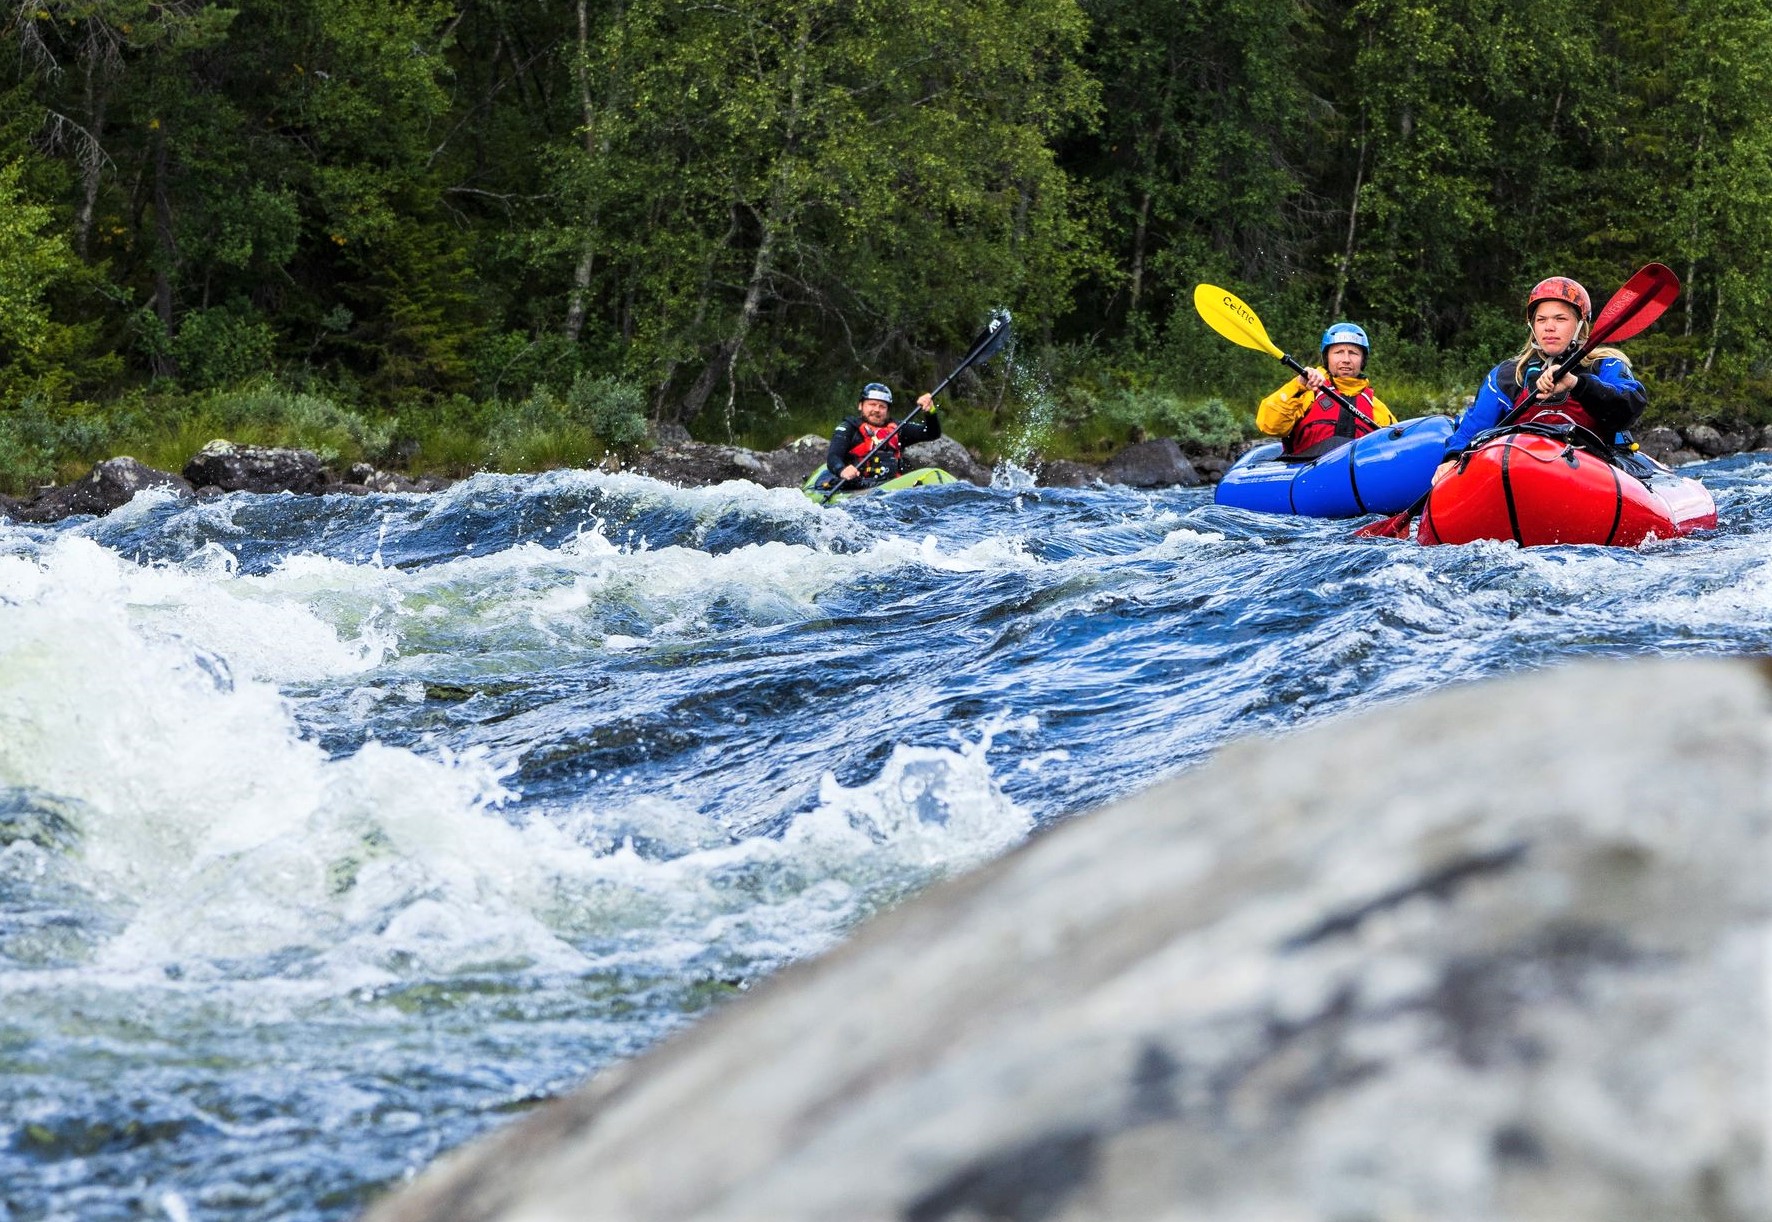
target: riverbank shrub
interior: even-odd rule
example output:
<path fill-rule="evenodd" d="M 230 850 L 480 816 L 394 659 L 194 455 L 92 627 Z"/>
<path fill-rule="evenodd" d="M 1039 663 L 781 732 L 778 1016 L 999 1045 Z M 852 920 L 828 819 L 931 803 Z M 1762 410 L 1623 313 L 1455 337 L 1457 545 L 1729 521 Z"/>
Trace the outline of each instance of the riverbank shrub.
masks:
<path fill-rule="evenodd" d="M 180 408 L 270 377 L 471 464 L 572 451 L 571 426 L 617 448 L 636 435 L 633 391 L 656 424 L 762 448 L 832 425 L 871 378 L 905 391 L 935 384 L 998 306 L 1014 309 L 1018 366 L 1049 362 L 1041 399 L 989 374 L 949 395 L 950 432 L 983 448 L 1089 450 L 1138 430 L 1214 438 L 1285 377 L 1271 359 L 1220 339 L 1193 312 L 1193 287 L 1209 281 L 1244 297 L 1279 346 L 1308 361 L 1326 322 L 1349 317 L 1374 336 L 1374 384 L 1403 412 L 1470 389 L 1523 338 L 1522 294 L 1544 274 L 1575 275 L 1599 302 L 1649 259 L 1675 266 L 1684 284 L 1669 314 L 1628 346 L 1662 416 L 1676 423 L 1762 419 L 1772 378 L 1772 98 L 1756 68 L 1772 35 L 1772 6 L 1572 3 L 1491 20 L 1493 4 L 1302 6 L 1287 0 L 1028 0 L 1009 21 L 932 0 L 842 6 L 774 0 L 752 11 L 648 0 L 612 5 L 461 6 L 298 0 L 275 6 L 97 5 L 44 0 L 0 31 L 0 411 L 40 418 L 3 426 L 21 479 L 79 448 L 133 394 Z M 536 446 L 518 446 L 508 421 L 488 450 L 498 416 L 516 409 L 535 417 Z M 165 436 L 156 416 L 142 433 L 112 430 L 128 450 Z M 572 426 L 546 421 L 541 391 L 571 406 Z M 359 429 L 323 443 L 373 456 Z M 332 426 L 272 422 L 292 437 Z"/>

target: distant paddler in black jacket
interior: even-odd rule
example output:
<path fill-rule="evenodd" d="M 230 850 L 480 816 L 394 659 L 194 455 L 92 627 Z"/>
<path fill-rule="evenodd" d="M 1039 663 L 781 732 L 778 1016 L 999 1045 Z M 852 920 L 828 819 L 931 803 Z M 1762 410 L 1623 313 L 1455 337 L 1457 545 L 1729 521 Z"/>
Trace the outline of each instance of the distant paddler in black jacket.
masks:
<path fill-rule="evenodd" d="M 917 401 L 918 412 L 903 425 L 891 421 L 892 390 L 882 383 L 875 382 L 863 387 L 856 414 L 843 420 L 834 432 L 827 455 L 827 476 L 819 481 L 820 488 L 828 488 L 840 481 L 845 488 L 866 488 L 897 477 L 905 473 L 904 446 L 942 437 L 942 430 L 932 394 L 923 394 Z"/>

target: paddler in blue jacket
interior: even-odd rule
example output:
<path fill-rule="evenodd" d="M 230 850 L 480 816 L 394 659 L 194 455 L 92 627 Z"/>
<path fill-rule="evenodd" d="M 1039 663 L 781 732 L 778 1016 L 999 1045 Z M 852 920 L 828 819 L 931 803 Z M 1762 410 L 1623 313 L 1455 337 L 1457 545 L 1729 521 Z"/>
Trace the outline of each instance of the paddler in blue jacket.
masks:
<path fill-rule="evenodd" d="M 1256 428 L 1269 435 L 1281 437 L 1284 456 L 1301 459 L 1319 456 L 1396 421 L 1387 406 L 1378 398 L 1363 373 L 1371 350 L 1368 336 L 1362 327 L 1346 321 L 1333 324 L 1323 334 L 1321 344 L 1323 368 L 1311 368 L 1262 400 L 1256 412 Z M 1331 384 L 1372 422 L 1363 420 L 1323 391 Z"/>
<path fill-rule="evenodd" d="M 888 386 L 874 381 L 863 388 L 855 415 L 842 420 L 833 435 L 827 455 L 828 476 L 819 483 L 827 487 L 830 476 L 851 486 L 869 487 L 905 473 L 904 446 L 941 437 L 942 430 L 932 395 L 924 394 L 916 401 L 923 417 L 900 425 L 891 421 L 892 392 Z"/>
<path fill-rule="evenodd" d="M 1582 343 L 1591 322 L 1591 299 L 1583 286 L 1568 277 L 1554 276 L 1541 281 L 1530 292 L 1525 315 L 1531 332 L 1521 353 L 1491 369 L 1470 408 L 1466 410 L 1447 443 L 1447 458 L 1455 458 L 1480 434 L 1495 427 L 1515 407 L 1536 391 L 1540 400 L 1515 423 L 1577 424 L 1626 451 L 1633 444 L 1628 431 L 1646 410 L 1646 394 L 1623 351 L 1609 347 L 1598 347 L 1574 370 L 1553 381 L 1554 365 Z"/>

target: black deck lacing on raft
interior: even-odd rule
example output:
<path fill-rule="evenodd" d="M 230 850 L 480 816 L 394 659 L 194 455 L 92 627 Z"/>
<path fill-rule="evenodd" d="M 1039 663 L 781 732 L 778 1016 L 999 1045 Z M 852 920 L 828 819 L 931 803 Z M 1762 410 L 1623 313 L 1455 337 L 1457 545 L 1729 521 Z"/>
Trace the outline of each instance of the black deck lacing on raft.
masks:
<path fill-rule="evenodd" d="M 1506 436 L 1525 434 L 1560 441 L 1596 455 L 1611 464 L 1623 466 L 1619 461 L 1620 455 L 1628 453 L 1591 430 L 1572 422 L 1560 424 L 1530 422 L 1491 429 L 1475 435 L 1459 456 L 1461 465 L 1477 448 L 1489 441 Z"/>
<path fill-rule="evenodd" d="M 1632 476 L 1647 486 L 1656 475 L 1666 473 L 1667 469 L 1639 454 L 1632 448 L 1621 447 L 1582 426 L 1572 422 L 1561 424 L 1530 422 L 1491 429 L 1476 435 L 1457 457 L 1458 470 L 1462 472 L 1471 455 L 1482 445 L 1501 437 L 1520 434 L 1539 436 L 1558 441 L 1599 457 L 1616 470 Z"/>
<path fill-rule="evenodd" d="M 1610 463 L 1606 467 L 1612 475 L 1614 485 L 1615 501 L 1614 517 L 1606 539 L 1606 544 L 1611 545 L 1615 539 L 1622 517 L 1622 511 L 1624 498 L 1622 492 L 1622 485 L 1618 468 Z"/>
<path fill-rule="evenodd" d="M 1350 439 L 1335 434 L 1308 447 L 1294 452 L 1284 452 L 1271 460 L 1289 464 L 1298 464 L 1313 463 L 1318 459 L 1350 443 Z"/>
<path fill-rule="evenodd" d="M 1516 544 L 1524 546 L 1510 477 L 1510 462 L 1514 448 L 1510 445 L 1504 447 L 1500 465 L 1500 477 L 1504 500 L 1507 510 L 1512 538 Z"/>
<path fill-rule="evenodd" d="M 1347 466 L 1351 492 L 1360 514 L 1371 512 L 1366 505 L 1359 491 L 1355 467 L 1356 467 L 1357 450 L 1350 450 Z"/>

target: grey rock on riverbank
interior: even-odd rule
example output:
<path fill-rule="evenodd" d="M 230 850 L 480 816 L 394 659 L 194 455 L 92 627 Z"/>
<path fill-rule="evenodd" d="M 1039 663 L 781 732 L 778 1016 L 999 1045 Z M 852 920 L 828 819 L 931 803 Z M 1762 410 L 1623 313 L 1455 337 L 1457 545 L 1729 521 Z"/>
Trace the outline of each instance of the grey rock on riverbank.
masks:
<path fill-rule="evenodd" d="M 435 476 L 406 477 L 359 462 L 339 477 L 311 451 L 251 446 L 218 439 L 210 442 L 184 467 L 183 477 L 147 468 L 129 457 L 107 460 L 74 484 L 46 489 L 27 501 L 0 496 L 0 517 L 43 523 L 82 513 L 102 514 L 126 502 L 143 487 L 166 486 L 205 497 L 234 491 L 318 493 L 431 492 L 449 487 L 453 481 Z M 769 452 L 693 441 L 680 426 L 661 427 L 651 449 L 604 460 L 603 470 L 626 470 L 688 487 L 741 479 L 767 487 L 796 487 L 825 460 L 827 438 L 804 436 Z M 1217 481 L 1233 460 L 1233 452 L 1188 454 L 1171 438 L 1154 438 L 1130 444 L 1099 465 L 1067 460 L 1033 461 L 1036 484 L 1078 488 L 1099 483 L 1146 488 L 1190 486 Z M 1726 433 L 1696 424 L 1683 432 L 1664 426 L 1645 430 L 1639 438 L 1643 451 L 1673 466 L 1752 447 L 1772 450 L 1772 425 L 1757 433 Z M 939 466 L 972 483 L 990 484 L 993 471 L 957 441 L 945 437 L 911 447 L 906 456 L 911 467 Z"/>
<path fill-rule="evenodd" d="M 1236 743 L 1202 768 L 1054 830 L 989 867 L 909 901 L 822 959 L 793 969 L 662 1047 L 454 1156 L 369 1213 L 372 1222 L 588 1219 L 1202 1219 L 1243 1222 L 1456 1220 L 1538 1222 L 1765 1221 L 1768 1206 L 1769 858 L 1772 676 L 1764 662 L 1693 661 L 1591 664 L 1455 689 L 1276 740 Z"/>
<path fill-rule="evenodd" d="M 245 491 L 262 493 L 287 492 L 316 495 L 326 490 L 329 482 L 325 468 L 318 455 L 310 451 L 288 448 L 241 445 L 227 440 L 214 440 L 206 444 L 186 464 L 183 474 L 194 487 L 215 489 L 221 492 Z"/>
<path fill-rule="evenodd" d="M 1772 450 L 1772 424 L 1758 429 L 1721 430 L 1709 425 L 1693 424 L 1676 429 L 1664 425 L 1637 431 L 1636 436 L 1640 450 L 1671 467 L 1745 451 Z"/>
<path fill-rule="evenodd" d="M 1159 438 L 1133 444 L 1117 454 L 1103 467 L 1103 477 L 1106 482 L 1141 488 L 1199 485 L 1204 481 L 1176 441 L 1169 438 Z"/>
<path fill-rule="evenodd" d="M 433 492 L 448 487 L 452 481 L 433 477 L 412 478 L 378 470 L 369 464 L 354 464 L 341 481 L 312 451 L 244 445 L 219 439 L 206 444 L 186 465 L 182 475 L 157 470 L 127 456 L 105 460 L 72 484 L 46 487 L 34 498 L 21 500 L 0 496 L 0 518 L 45 524 L 81 514 L 101 516 L 131 501 L 139 492 L 153 488 L 170 488 L 179 496 L 216 496 L 231 492 L 318 494 L 330 492 L 361 494 L 372 492 Z"/>
<path fill-rule="evenodd" d="M 193 494 L 192 485 L 181 477 L 153 469 L 127 455 L 102 461 L 79 480 L 67 485 L 51 487 L 29 502 L 15 502 L 12 515 L 19 520 L 36 523 L 46 523 L 81 514 L 100 516 L 129 502 L 140 492 L 152 488 L 171 488 L 176 495 L 188 497 Z"/>
<path fill-rule="evenodd" d="M 991 468 L 983 463 L 962 444 L 950 437 L 945 436 L 930 442 L 920 443 L 907 450 L 907 465 L 913 468 L 936 467 L 945 469 L 959 478 L 980 485 L 989 485 L 992 478 Z"/>

